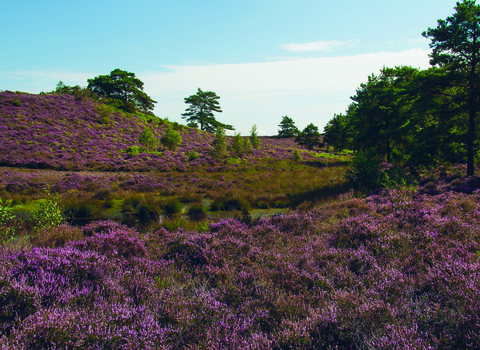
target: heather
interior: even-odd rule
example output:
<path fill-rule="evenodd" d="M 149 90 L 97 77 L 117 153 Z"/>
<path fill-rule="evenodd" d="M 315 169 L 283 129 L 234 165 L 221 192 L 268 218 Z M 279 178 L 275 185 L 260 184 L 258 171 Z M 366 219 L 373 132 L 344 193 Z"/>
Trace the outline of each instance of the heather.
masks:
<path fill-rule="evenodd" d="M 389 189 L 360 200 L 347 193 L 335 201 L 312 209 L 263 219 L 251 226 L 233 219 L 211 223 L 204 232 L 180 230 L 173 232 L 161 229 L 141 235 L 136 229 L 110 221 L 93 222 L 80 230 L 63 226 L 51 230 L 48 240 L 39 245 L 22 246 L 14 241 L 3 247 L 1 252 L 2 348 L 123 348 L 322 349 L 385 348 L 440 349 L 479 348 L 479 233 L 478 190 L 470 194 L 447 191 L 434 196 L 412 191 Z"/>
<path fill-rule="evenodd" d="M 0 165 L 39 169 L 119 171 L 186 171 L 191 168 L 220 166 L 224 163 L 224 159 L 216 157 L 213 151 L 214 135 L 159 118 L 141 113 L 127 113 L 105 104 L 86 98 L 77 98 L 72 95 L 54 94 L 35 95 L 0 91 Z M 277 159 L 293 159 L 293 151 L 299 147 L 292 139 L 280 139 L 260 137 L 261 148 L 242 154 L 250 166 L 255 166 L 258 159 L 269 157 Z M 314 152 L 302 152 L 305 159 L 311 159 L 318 155 Z M 151 146 L 162 139 L 162 147 L 158 148 Z M 194 151 L 199 157 L 189 157 Z M 228 139 L 227 144 L 233 144 L 232 140 Z M 328 158 L 323 162 L 332 162 Z"/>

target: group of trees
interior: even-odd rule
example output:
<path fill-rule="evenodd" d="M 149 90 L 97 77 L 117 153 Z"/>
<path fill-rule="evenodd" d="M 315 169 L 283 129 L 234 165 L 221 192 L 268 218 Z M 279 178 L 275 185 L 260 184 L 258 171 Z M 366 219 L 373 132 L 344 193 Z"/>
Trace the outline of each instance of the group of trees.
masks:
<path fill-rule="evenodd" d="M 431 69 L 421 70 L 404 66 L 392 68 L 383 68 L 379 75 L 371 75 L 366 83 L 361 84 L 352 98 L 353 102 L 344 114 L 336 115 L 329 121 L 324 130 L 324 140 L 339 150 L 346 148 L 356 150 L 374 149 L 378 155 L 388 162 L 415 166 L 421 164 L 427 165 L 439 162 L 457 163 L 467 160 L 467 177 L 474 174 L 475 149 L 478 149 L 478 131 L 476 127 L 480 100 L 480 87 L 478 83 L 480 71 L 480 6 L 476 5 L 474 0 L 465 0 L 455 6 L 456 12 L 445 20 L 439 20 L 437 28 L 430 28 L 421 35 L 431 40 Z"/>
<path fill-rule="evenodd" d="M 302 147 L 305 146 L 311 151 L 314 147 L 314 146 L 318 146 L 322 147 L 324 144 L 321 135 L 317 126 L 312 123 L 308 125 L 301 131 L 297 128 L 293 119 L 287 116 L 283 116 L 280 125 L 279 123 L 278 137 L 283 138 L 291 138 L 295 137 L 295 141 L 301 145 Z"/>

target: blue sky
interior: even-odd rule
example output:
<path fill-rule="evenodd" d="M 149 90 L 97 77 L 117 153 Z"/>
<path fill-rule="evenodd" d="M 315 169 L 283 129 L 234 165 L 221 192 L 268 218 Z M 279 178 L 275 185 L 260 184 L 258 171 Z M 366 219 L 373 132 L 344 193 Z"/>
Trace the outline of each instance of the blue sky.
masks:
<path fill-rule="evenodd" d="M 370 1 L 333 1 L 310 0 L 282 1 L 265 0 L 221 1 L 197 0 L 131 1 L 117 0 L 51 1 L 16 0 L 0 2 L 0 30 L 2 34 L 0 61 L 0 90 L 16 90 L 34 93 L 53 90 L 60 79 L 67 85 L 87 85 L 87 79 L 108 73 L 116 68 L 133 72 L 145 83 L 144 91 L 158 101 L 154 113 L 160 117 L 182 122 L 181 115 L 186 109 L 183 98 L 195 93 L 197 88 L 218 93 L 223 113 L 217 115 L 217 119 L 233 126 L 244 135 L 256 124 L 261 134 L 276 135 L 282 115 L 292 116 L 300 130 L 311 122 L 322 128 L 334 114 L 345 111 L 356 88 L 373 73 L 378 73 L 383 66 L 408 65 L 419 68 L 428 68 L 429 41 L 420 34 L 429 27 L 436 27 L 438 19 L 444 19 L 454 13 L 455 1 L 438 0 Z"/>

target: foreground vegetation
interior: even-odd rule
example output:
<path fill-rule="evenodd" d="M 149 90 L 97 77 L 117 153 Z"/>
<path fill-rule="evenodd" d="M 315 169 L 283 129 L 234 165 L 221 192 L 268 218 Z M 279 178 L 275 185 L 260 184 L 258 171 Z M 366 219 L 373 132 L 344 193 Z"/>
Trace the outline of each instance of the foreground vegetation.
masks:
<path fill-rule="evenodd" d="M 132 228 L 110 221 L 99 221 L 80 228 L 62 225 L 39 232 L 31 243 L 22 238 L 12 241 L 2 248 L 0 257 L 2 348 L 128 348 L 175 349 L 188 348 L 257 349 L 389 348 L 440 349 L 478 348 L 480 344 L 478 322 L 480 290 L 479 259 L 480 252 L 478 203 L 480 195 L 474 186 L 480 181 L 468 182 L 454 174 L 445 176 L 426 177 L 418 191 L 384 190 L 364 199 L 353 198 L 350 192 L 329 203 L 307 210 L 264 219 L 250 225 L 231 219 L 210 223 L 204 232 L 180 229 L 170 232 L 163 228 L 143 234 Z"/>

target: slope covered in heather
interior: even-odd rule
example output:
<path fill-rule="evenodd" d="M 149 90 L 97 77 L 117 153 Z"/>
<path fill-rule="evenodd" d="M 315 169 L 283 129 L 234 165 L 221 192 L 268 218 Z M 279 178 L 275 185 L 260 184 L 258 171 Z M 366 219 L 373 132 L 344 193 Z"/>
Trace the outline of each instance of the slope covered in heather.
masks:
<path fill-rule="evenodd" d="M 130 146 L 141 146 L 139 139 L 146 127 L 150 128 L 158 140 L 163 136 L 169 123 L 162 119 L 141 114 L 128 114 L 88 99 L 76 99 L 71 95 L 50 94 L 45 96 L 8 92 L 0 92 L 0 165 L 35 168 L 48 168 L 60 170 L 86 170 L 117 171 L 178 170 L 183 171 L 188 168 L 202 165 L 212 166 L 221 162 L 211 155 L 214 135 L 174 123 L 173 124 L 182 137 L 182 143 L 176 151 L 170 151 L 161 147 L 156 152 L 142 153 L 134 156 L 124 151 Z M 261 157 L 286 158 L 293 158 L 292 152 L 299 147 L 290 139 L 261 138 L 262 150 L 254 150 L 245 156 L 251 160 Z M 191 160 L 187 157 L 191 151 L 198 153 L 199 158 Z M 302 156 L 308 158 L 316 155 L 306 151 Z"/>

